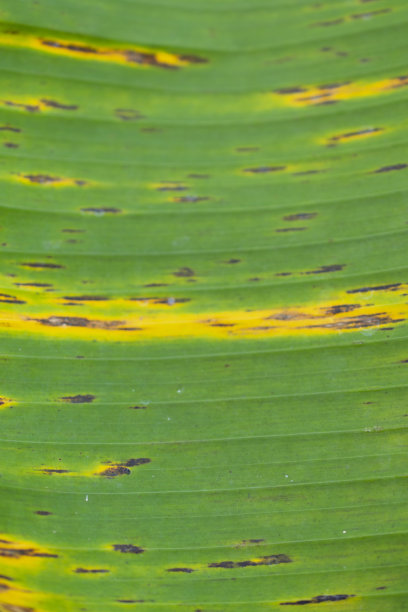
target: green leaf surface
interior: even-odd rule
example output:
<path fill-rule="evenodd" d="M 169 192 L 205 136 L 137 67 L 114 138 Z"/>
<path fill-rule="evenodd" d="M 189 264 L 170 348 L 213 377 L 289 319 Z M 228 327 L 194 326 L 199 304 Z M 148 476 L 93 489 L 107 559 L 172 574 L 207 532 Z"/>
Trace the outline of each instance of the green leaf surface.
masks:
<path fill-rule="evenodd" d="M 161 612 L 178 608 L 186 612 L 253 612 L 304 606 L 312 612 L 404 612 L 407 604 L 407 511 L 406 462 L 408 278 L 407 274 L 408 76 L 406 60 L 408 5 L 401 0 L 159 0 L 2 0 L 0 8 L 0 339 L 0 612 Z"/>

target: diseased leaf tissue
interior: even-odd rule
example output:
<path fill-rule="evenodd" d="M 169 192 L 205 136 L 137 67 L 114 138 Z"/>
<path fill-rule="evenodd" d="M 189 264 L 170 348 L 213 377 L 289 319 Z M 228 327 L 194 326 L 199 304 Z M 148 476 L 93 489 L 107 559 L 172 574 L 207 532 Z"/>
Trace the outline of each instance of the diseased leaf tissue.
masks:
<path fill-rule="evenodd" d="M 402 612 L 407 609 L 406 469 L 408 276 L 407 271 L 408 84 L 407 45 L 408 5 L 401 0 L 193 0 L 3 1 L 0 11 L 0 274 L 0 433 L 0 612 L 114 612 L 126 609 L 156 612 L 178 609 L 188 612 L 254 612 L 294 606 L 342 612 Z"/>

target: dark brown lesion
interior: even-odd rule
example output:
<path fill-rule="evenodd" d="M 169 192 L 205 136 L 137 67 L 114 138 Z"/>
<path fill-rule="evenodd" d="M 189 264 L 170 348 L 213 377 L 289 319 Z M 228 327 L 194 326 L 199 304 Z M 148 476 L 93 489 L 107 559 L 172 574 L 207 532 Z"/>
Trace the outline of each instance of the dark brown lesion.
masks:
<path fill-rule="evenodd" d="M 5 126 L 0 126 L 0 131 L 8 131 L 16 133 L 20 133 L 22 130 L 19 128 L 7 125 Z"/>
<path fill-rule="evenodd" d="M 360 304 L 339 304 L 326 309 L 324 309 L 326 315 L 331 316 L 344 313 L 349 312 L 362 307 Z"/>
<path fill-rule="evenodd" d="M 88 207 L 86 208 L 82 208 L 81 211 L 87 213 L 95 214 L 98 215 L 108 213 L 114 214 L 118 214 L 122 212 L 121 209 L 116 208 L 112 207 Z"/>
<path fill-rule="evenodd" d="M 386 166 L 382 167 L 373 171 L 372 173 L 384 173 L 394 171 L 396 171 L 408 168 L 408 164 L 404 163 L 399 163 L 394 165 Z"/>
<path fill-rule="evenodd" d="M 109 461 L 105 462 L 108 467 L 104 470 L 102 472 L 98 472 L 96 475 L 108 478 L 114 478 L 118 476 L 131 474 L 131 467 L 133 467 L 149 463 L 152 461 L 148 458 L 138 458 L 136 459 L 130 459 L 123 463 L 113 463 Z"/>
<path fill-rule="evenodd" d="M 89 403 L 96 399 L 94 395 L 88 394 L 76 394 L 78 395 L 70 396 L 64 396 L 60 398 L 63 401 L 71 403 Z"/>
<path fill-rule="evenodd" d="M 301 605 L 314 604 L 326 602 L 331 602 L 342 601 L 356 596 L 353 594 L 350 595 L 346 594 L 338 594 L 336 595 L 322 595 L 316 596 L 310 599 L 306 599 L 290 602 L 281 602 L 280 605 Z"/>
<path fill-rule="evenodd" d="M 3 557 L 17 559 L 24 557 L 56 558 L 58 558 L 57 554 L 48 553 L 40 551 L 34 548 L 21 547 L 7 540 L 0 540 L 0 551 L 0 557 Z M 3 543 L 9 546 L 1 546 Z"/>
<path fill-rule="evenodd" d="M 193 270 L 187 266 L 179 268 L 176 272 L 173 273 L 174 276 L 179 277 L 193 277 L 195 274 L 194 270 Z"/>
<path fill-rule="evenodd" d="M 334 272 L 343 270 L 345 266 L 345 264 L 332 264 L 330 265 L 323 265 L 316 269 L 303 272 L 302 273 L 302 274 L 307 275 L 316 274 L 320 274 Z"/>
<path fill-rule="evenodd" d="M 285 563 L 289 563 L 293 562 L 291 558 L 284 554 L 279 554 L 275 555 L 269 555 L 261 557 L 257 560 L 237 561 L 225 561 L 207 564 L 209 568 L 219 568 L 232 569 L 246 567 L 263 566 L 275 565 Z"/>
<path fill-rule="evenodd" d="M 134 109 L 128 108 L 118 108 L 114 110 L 116 117 L 124 121 L 132 121 L 139 120 L 145 118 L 139 111 Z"/>
<path fill-rule="evenodd" d="M 98 569 L 100 568 L 91 569 L 79 567 L 72 571 L 76 572 L 74 573 L 83 574 L 98 574 L 109 573 L 110 571 L 111 570 L 105 569 Z"/>
<path fill-rule="evenodd" d="M 175 568 L 170 568 L 166 570 L 167 572 L 182 573 L 191 573 L 195 571 L 197 571 L 193 569 L 184 567 L 173 567 Z"/>
<path fill-rule="evenodd" d="M 356 137 L 363 136 L 376 133 L 383 131 L 383 128 L 379 127 L 375 127 L 371 128 L 365 128 L 341 134 L 335 135 L 329 138 L 328 141 L 334 143 L 343 140 Z"/>
<path fill-rule="evenodd" d="M 70 470 L 55 468 L 42 468 L 38 470 L 36 470 L 49 475 L 53 474 L 62 474 L 71 473 Z"/>
<path fill-rule="evenodd" d="M 264 173 L 271 173 L 285 170 L 287 166 L 265 166 L 250 168 L 245 169 L 244 172 L 255 174 Z"/>
<path fill-rule="evenodd" d="M 146 550 L 138 546 L 136 546 L 132 544 L 114 544 L 113 546 L 112 544 L 114 551 L 115 551 L 128 554 L 140 554 L 144 552 Z"/>
<path fill-rule="evenodd" d="M 286 222 L 287 221 L 308 220 L 316 217 L 318 213 L 312 212 L 314 213 L 297 213 L 284 216 L 283 218 Z"/>
<path fill-rule="evenodd" d="M 312 324 L 305 326 L 299 329 L 322 328 L 342 330 L 347 329 L 358 329 L 374 327 L 392 323 L 400 323 L 406 320 L 403 318 L 395 319 L 391 317 L 386 313 L 378 313 L 374 314 L 368 314 L 342 318 L 330 323 L 326 323 Z"/>
<path fill-rule="evenodd" d="M 62 265 L 49 262 L 23 262 L 21 265 L 25 267 L 41 269 L 61 269 L 65 267 Z"/>
<path fill-rule="evenodd" d="M 374 291 L 394 291 L 398 289 L 398 288 L 402 286 L 402 283 L 398 282 L 400 283 L 395 283 L 383 285 L 371 286 L 364 287 L 351 290 L 347 290 L 347 293 L 351 294 L 358 293 L 364 293 Z"/>
<path fill-rule="evenodd" d="M 120 330 L 125 323 L 126 322 L 118 320 L 106 321 L 89 319 L 85 317 L 57 316 L 51 316 L 47 318 L 32 318 L 28 317 L 27 320 L 34 321 L 46 326 L 55 327 L 77 327 L 94 329 L 115 330 Z"/>
<path fill-rule="evenodd" d="M 0 301 L 1 303 L 18 304 L 24 304 L 27 302 L 26 301 L 19 299 L 14 296 L 7 294 L 0 294 Z"/>
<path fill-rule="evenodd" d="M 63 110 L 73 111 L 79 109 L 78 105 L 64 104 L 52 99 L 42 98 L 41 101 L 45 106 L 58 109 Z"/>
<path fill-rule="evenodd" d="M 3 100 L 3 104 L 7 106 L 16 108 L 24 110 L 32 113 L 40 111 L 40 106 L 38 105 L 19 103 L 9 100 Z"/>

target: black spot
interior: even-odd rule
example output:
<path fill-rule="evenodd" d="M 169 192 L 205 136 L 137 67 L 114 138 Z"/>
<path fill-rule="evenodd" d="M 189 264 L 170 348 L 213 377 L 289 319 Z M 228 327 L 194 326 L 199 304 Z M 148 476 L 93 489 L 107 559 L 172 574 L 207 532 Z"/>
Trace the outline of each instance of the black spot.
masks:
<path fill-rule="evenodd" d="M 356 309 L 361 307 L 361 305 L 357 304 L 341 304 L 339 305 L 335 305 L 327 309 L 326 310 L 326 314 L 329 315 L 334 315 L 346 312 L 349 312 Z"/>
<path fill-rule="evenodd" d="M 61 469 L 47 468 L 43 468 L 38 471 L 40 471 L 47 474 L 55 474 L 70 473 L 70 471 L 69 470 Z"/>
<path fill-rule="evenodd" d="M 88 403 L 92 402 L 95 398 L 95 396 L 90 394 L 84 394 L 86 395 L 79 394 L 78 395 L 72 396 L 67 396 L 61 397 L 61 400 L 72 403 Z"/>
<path fill-rule="evenodd" d="M 123 321 L 105 321 L 91 320 L 84 317 L 56 316 L 51 316 L 46 319 L 27 318 L 30 320 L 35 321 L 44 325 L 55 327 L 85 327 L 93 329 L 124 329 L 118 326 L 125 324 Z"/>
<path fill-rule="evenodd" d="M 387 290 L 391 290 L 391 291 L 395 290 L 403 284 L 401 283 L 395 283 L 393 284 L 374 286 L 365 287 L 352 290 L 348 290 L 347 293 L 351 294 L 358 293 L 364 293 L 374 291 Z"/>
<path fill-rule="evenodd" d="M 127 465 L 125 466 L 132 467 L 149 463 L 151 462 L 151 459 L 147 458 L 139 458 L 135 459 L 130 459 L 124 464 Z"/>
<path fill-rule="evenodd" d="M 344 19 L 342 18 L 338 18 L 340 19 L 337 19 L 329 21 L 318 22 L 312 25 L 316 26 L 323 27 L 328 27 L 338 25 L 344 22 Z"/>
<path fill-rule="evenodd" d="M 41 99 L 41 102 L 47 106 L 53 108 L 55 108 L 63 110 L 77 110 L 79 107 L 76 105 L 71 105 L 63 104 L 57 101 L 49 99 Z"/>
<path fill-rule="evenodd" d="M 89 207 L 87 208 L 82 208 L 81 211 L 87 213 L 89 213 L 97 215 L 102 215 L 106 213 L 114 214 L 118 214 L 122 212 L 120 209 L 112 207 Z"/>
<path fill-rule="evenodd" d="M 333 136 L 329 139 L 329 141 L 334 142 L 344 139 L 350 138 L 362 135 L 374 133 L 378 132 L 383 131 L 383 128 L 379 128 L 375 127 L 373 128 L 367 128 L 341 134 Z"/>
<path fill-rule="evenodd" d="M 382 167 L 372 172 L 375 173 L 382 173 L 387 172 L 400 170 L 404 169 L 408 167 L 408 164 L 403 163 L 397 164 L 389 166 Z"/>
<path fill-rule="evenodd" d="M 302 274 L 308 275 L 313 274 L 319 274 L 340 271 L 345 267 L 345 264 L 336 264 L 332 265 L 325 265 L 318 268 L 317 269 L 303 272 Z"/>
<path fill-rule="evenodd" d="M 288 228 L 279 228 L 275 230 L 276 232 L 281 233 L 296 231 L 303 231 L 307 229 L 306 227 L 290 227 Z"/>
<path fill-rule="evenodd" d="M 110 570 L 106 569 L 88 569 L 79 567 L 74 570 L 75 573 L 84 574 L 93 573 L 91 574 L 104 573 L 109 573 Z"/>
<path fill-rule="evenodd" d="M 208 564 L 208 568 L 222 568 L 231 569 L 236 568 L 253 566 L 270 565 L 274 565 L 284 563 L 289 563 L 293 561 L 287 555 L 283 554 L 279 554 L 277 555 L 270 555 L 262 557 L 259 560 L 255 561 L 250 560 L 237 562 L 233 561 L 225 561 L 216 563 L 212 563 Z"/>
<path fill-rule="evenodd" d="M 39 40 L 43 46 L 48 46 L 54 48 L 66 49 L 67 50 L 77 52 L 93 54 L 97 54 L 99 53 L 97 49 L 88 45 L 75 43 L 64 43 L 57 41 L 46 39 Z"/>
<path fill-rule="evenodd" d="M 113 545 L 113 549 L 116 551 L 123 553 L 140 554 L 146 551 L 141 547 L 130 544 L 115 544 L 117 545 Z"/>
<path fill-rule="evenodd" d="M 177 271 L 172 274 L 177 277 L 191 277 L 195 275 L 195 273 L 191 268 L 187 267 L 182 267 Z"/>
<path fill-rule="evenodd" d="M 81 295 L 83 296 L 64 296 L 64 299 L 68 300 L 85 301 L 107 301 L 109 298 L 101 296 Z"/>
<path fill-rule="evenodd" d="M 2 303 L 19 304 L 23 304 L 27 303 L 23 300 L 20 300 L 13 296 L 6 294 L 0 294 L 0 302 Z"/>
<path fill-rule="evenodd" d="M 77 229 L 68 228 L 60 230 L 65 233 L 82 233 L 86 231 L 83 229 Z"/>
<path fill-rule="evenodd" d="M 18 148 L 19 146 L 18 144 L 11 142 L 4 142 L 3 145 L 4 147 L 9 148 Z"/>
<path fill-rule="evenodd" d="M 174 201 L 183 203 L 190 202 L 195 202 L 206 201 L 210 199 L 209 197 L 201 196 L 184 196 L 182 197 L 174 198 Z"/>
<path fill-rule="evenodd" d="M 37 515 L 44 516 L 48 516 L 52 514 L 52 513 L 48 511 L 43 511 L 39 510 L 35 512 Z"/>
<path fill-rule="evenodd" d="M 144 409 L 143 410 L 147 408 L 146 406 L 131 406 L 130 409 L 136 410 L 140 410 Z"/>
<path fill-rule="evenodd" d="M 60 269 L 64 268 L 64 266 L 57 264 L 46 262 L 25 262 L 20 265 L 27 267 L 42 269 Z"/>
<path fill-rule="evenodd" d="M 8 131 L 16 133 L 20 133 L 22 130 L 19 128 L 11 126 L 0 126 L 0 131 Z"/>
<path fill-rule="evenodd" d="M 322 595 L 314 597 L 311 599 L 300 600 L 292 602 L 283 602 L 279 605 L 303 605 L 327 602 L 332 601 L 341 601 L 356 596 L 352 595 L 338 594 L 340 595 Z"/>
<path fill-rule="evenodd" d="M 244 170 L 245 172 L 252 173 L 270 173 L 285 170 L 286 166 L 263 166 L 265 167 L 249 168 Z"/>
<path fill-rule="evenodd" d="M 239 259 L 235 259 L 233 258 L 223 263 L 232 264 L 236 264 L 241 262 L 241 260 Z"/>
<path fill-rule="evenodd" d="M 115 115 L 120 119 L 126 121 L 132 121 L 139 120 L 145 118 L 138 110 L 127 108 L 119 108 L 115 109 Z"/>
<path fill-rule="evenodd" d="M 274 89 L 275 93 L 283 94 L 284 95 L 296 93 L 302 93 L 307 91 L 308 90 L 302 87 L 289 87 L 287 88 L 282 88 L 275 90 Z"/>
<path fill-rule="evenodd" d="M 287 215 L 282 218 L 286 221 L 289 221 L 306 220 L 315 218 L 317 215 L 317 213 L 297 213 L 295 214 Z"/>
<path fill-rule="evenodd" d="M 36 287 L 40 288 L 51 287 L 54 285 L 47 283 L 39 283 L 31 282 L 33 283 L 27 282 L 29 283 L 15 283 L 13 284 L 17 286 L 30 287 Z"/>
<path fill-rule="evenodd" d="M 170 568 L 165 571 L 172 572 L 176 572 L 191 573 L 196 571 L 190 568 L 180 567 L 176 567 L 174 568 Z"/>

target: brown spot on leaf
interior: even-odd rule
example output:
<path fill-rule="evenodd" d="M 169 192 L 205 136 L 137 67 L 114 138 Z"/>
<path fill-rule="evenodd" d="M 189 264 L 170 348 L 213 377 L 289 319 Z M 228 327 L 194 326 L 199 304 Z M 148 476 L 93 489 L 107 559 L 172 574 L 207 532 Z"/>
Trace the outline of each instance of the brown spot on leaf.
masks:
<path fill-rule="evenodd" d="M 61 269 L 65 267 L 63 265 L 47 262 L 23 262 L 21 265 L 25 267 L 43 269 Z"/>
<path fill-rule="evenodd" d="M 112 546 L 114 550 L 123 553 L 140 554 L 146 551 L 143 548 L 139 547 L 132 544 L 116 544 Z"/>
<path fill-rule="evenodd" d="M 382 167 L 372 172 L 373 173 L 383 173 L 387 172 L 396 171 L 404 169 L 408 167 L 408 164 L 402 163 L 398 164 L 396 164 L 389 166 Z"/>
<path fill-rule="evenodd" d="M 338 305 L 335 305 L 325 310 L 326 314 L 329 315 L 334 315 L 352 311 L 361 307 L 361 305 L 357 304 L 342 304 Z"/>
<path fill-rule="evenodd" d="M 391 323 L 403 322 L 406 319 L 393 319 L 385 313 L 378 313 L 370 315 L 362 315 L 351 317 L 342 318 L 332 323 L 318 324 L 314 324 L 303 327 L 305 328 L 317 328 L 346 329 L 359 329 L 378 326 Z"/>
<path fill-rule="evenodd" d="M 42 288 L 51 287 L 54 285 L 47 283 L 42 283 L 29 282 L 25 283 L 14 283 L 14 285 L 24 287 L 33 287 Z"/>
<path fill-rule="evenodd" d="M 70 473 L 70 470 L 61 469 L 53 468 L 41 468 L 41 469 L 37 471 L 41 471 L 43 473 L 51 475 L 52 474 L 57 474 Z"/>
<path fill-rule="evenodd" d="M 345 267 L 345 264 L 335 264 L 331 265 L 324 265 L 314 270 L 312 270 L 303 272 L 301 273 L 307 275 L 314 274 L 319 274 L 340 271 Z"/>
<path fill-rule="evenodd" d="M 108 573 L 111 571 L 107 569 L 94 569 L 82 568 L 80 567 L 73 570 L 75 573 L 82 574 L 90 574 L 88 573 L 95 574 Z"/>
<path fill-rule="evenodd" d="M 38 112 L 41 108 L 37 105 L 32 105 L 14 102 L 9 100 L 4 100 L 3 103 L 7 106 L 17 108 L 24 110 L 28 112 Z"/>
<path fill-rule="evenodd" d="M 103 471 L 96 474 L 107 478 L 113 478 L 122 475 L 128 475 L 132 472 L 129 468 L 149 463 L 152 461 L 148 458 L 138 458 L 136 459 L 129 459 L 126 463 L 121 463 L 111 464 L 110 462 L 106 462 L 110 465 Z"/>
<path fill-rule="evenodd" d="M 20 304 L 24 304 L 27 303 L 23 300 L 18 299 L 14 296 L 13 296 L 6 294 L 0 294 L 0 301 L 1 303 Z"/>
<path fill-rule="evenodd" d="M 331 142 L 336 142 L 341 140 L 365 135 L 379 132 L 384 130 L 383 128 L 375 127 L 373 128 L 366 128 L 333 136 L 328 139 Z"/>
<path fill-rule="evenodd" d="M 71 396 L 64 396 L 60 398 L 62 400 L 66 402 L 73 403 L 88 403 L 92 402 L 95 398 L 95 396 L 90 394 L 77 394 L 79 395 Z"/>
<path fill-rule="evenodd" d="M 241 561 L 237 562 L 233 561 L 226 561 L 214 563 L 211 563 L 207 566 L 210 568 L 224 568 L 229 569 L 245 567 L 267 565 L 274 565 L 284 563 L 289 563 L 293 561 L 287 555 L 283 554 L 279 554 L 277 555 L 272 555 L 264 556 L 260 558 L 255 560 Z"/>
<path fill-rule="evenodd" d="M 369 13 L 355 14 L 351 15 L 352 20 L 353 19 L 367 19 L 377 15 L 391 12 L 392 8 L 383 8 L 385 9 L 380 9 L 375 11 L 367 12 Z"/>
<path fill-rule="evenodd" d="M 65 228 L 61 230 L 64 233 L 82 233 L 86 231 L 87 230 L 82 229 L 70 228 Z"/>
<path fill-rule="evenodd" d="M 183 203 L 192 202 L 196 203 L 194 202 L 206 201 L 210 199 L 209 197 L 203 196 L 182 196 L 184 197 L 179 197 L 173 198 L 173 201 Z"/>
<path fill-rule="evenodd" d="M 5 125 L 7 126 L 0 126 L 0 131 L 8 131 L 16 133 L 20 133 L 22 130 L 19 128 L 11 126 Z"/>
<path fill-rule="evenodd" d="M 105 301 L 109 300 L 109 298 L 101 296 L 83 295 L 81 296 L 64 296 L 65 301 L 66 300 L 87 301 Z"/>
<path fill-rule="evenodd" d="M 282 218 L 286 221 L 289 221 L 306 220 L 315 218 L 317 215 L 317 213 L 297 213 L 295 214 L 287 215 Z"/>
<path fill-rule="evenodd" d="M 41 102 L 48 107 L 53 108 L 64 110 L 68 110 L 70 111 L 77 110 L 79 107 L 76 105 L 63 104 L 55 100 L 50 99 L 46 99 L 42 98 Z"/>
<path fill-rule="evenodd" d="M 345 600 L 349 598 L 356 596 L 352 595 L 338 594 L 340 595 L 321 595 L 314 597 L 311 599 L 300 600 L 292 602 L 283 602 L 279 605 L 301 605 L 314 604 L 326 602 L 332 602 Z"/>
<path fill-rule="evenodd" d="M 173 273 L 174 276 L 179 277 L 191 277 L 195 275 L 195 273 L 191 268 L 187 267 L 181 267 L 180 269 Z"/>
<path fill-rule="evenodd" d="M 26 320 L 31 320 L 52 327 L 82 327 L 94 329 L 104 329 L 108 330 L 115 329 L 121 329 L 119 326 L 124 324 L 124 321 L 112 320 L 114 321 L 91 320 L 84 317 L 58 316 L 51 316 L 45 319 L 29 318 Z"/>
<path fill-rule="evenodd" d="M 119 108 L 115 109 L 115 116 L 124 121 L 132 121 L 139 120 L 145 118 L 139 111 L 134 109 L 128 108 Z"/>
<path fill-rule="evenodd" d="M 112 207 L 89 207 L 87 208 L 82 208 L 81 211 L 87 213 L 98 215 L 102 215 L 107 213 L 114 214 L 118 214 L 122 212 L 121 209 L 116 208 Z"/>
<path fill-rule="evenodd" d="M 351 294 L 358 293 L 364 293 L 373 291 L 388 290 L 393 291 L 399 288 L 402 284 L 403 283 L 396 283 L 392 284 L 374 286 L 370 286 L 351 290 L 347 290 L 347 293 Z"/>
<path fill-rule="evenodd" d="M 16 143 L 10 142 L 5 142 L 3 143 L 4 147 L 9 148 L 17 148 L 20 146 Z"/>
<path fill-rule="evenodd" d="M 264 167 L 249 168 L 244 170 L 244 172 L 256 174 L 261 173 L 271 173 L 285 170 L 286 166 L 262 166 Z"/>
<path fill-rule="evenodd" d="M 196 571 L 190 568 L 180 567 L 176 567 L 174 568 L 170 568 L 165 571 L 170 572 L 174 572 L 191 573 Z"/>
<path fill-rule="evenodd" d="M 275 230 L 276 232 L 281 233 L 297 231 L 303 231 L 307 229 L 306 227 L 290 227 L 288 228 L 279 228 Z"/>
<path fill-rule="evenodd" d="M 308 90 L 302 87 L 288 87 L 286 88 L 282 88 L 275 90 L 274 89 L 275 93 L 278 93 L 283 95 L 287 95 L 297 93 L 302 93 L 307 91 Z"/>
<path fill-rule="evenodd" d="M 313 24 L 314 26 L 323 27 L 328 27 L 338 25 L 344 22 L 344 20 L 343 18 L 334 19 L 334 20 L 318 22 Z"/>
<path fill-rule="evenodd" d="M 7 557 L 14 558 L 18 559 L 22 557 L 30 557 L 53 558 L 58 558 L 58 555 L 39 551 L 34 548 L 27 548 L 15 546 L 15 547 L 0 547 L 0 557 Z M 5 541 L 0 542 L 9 544 L 9 542 Z"/>
<path fill-rule="evenodd" d="M 44 516 L 48 516 L 52 514 L 51 512 L 47 511 L 45 511 L 39 510 L 35 512 L 37 515 Z"/>

